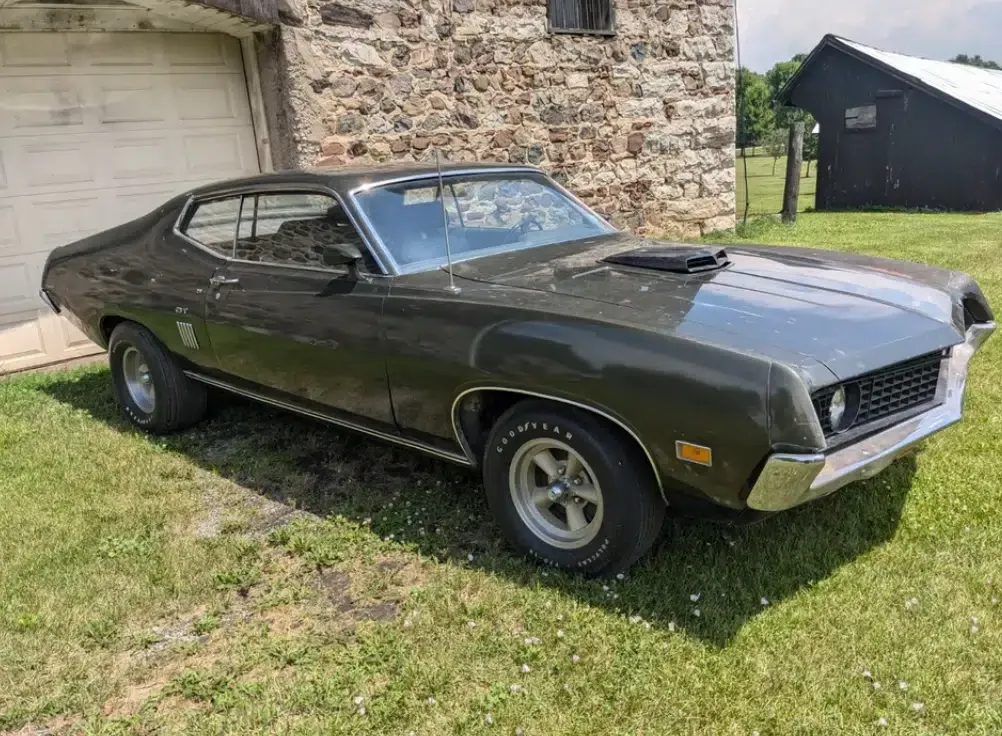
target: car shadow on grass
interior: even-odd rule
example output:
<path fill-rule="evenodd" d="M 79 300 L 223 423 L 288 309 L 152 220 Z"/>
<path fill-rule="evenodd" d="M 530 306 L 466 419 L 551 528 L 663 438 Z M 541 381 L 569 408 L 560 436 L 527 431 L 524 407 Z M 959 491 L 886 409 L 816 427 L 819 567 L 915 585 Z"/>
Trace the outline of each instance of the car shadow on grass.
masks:
<path fill-rule="evenodd" d="M 474 472 L 238 398 L 214 394 L 209 418 L 193 429 L 170 437 L 150 439 L 263 497 L 323 517 L 335 514 L 367 525 L 377 535 L 448 563 L 487 569 L 523 585 L 551 588 L 582 602 L 631 617 L 639 625 L 682 631 L 712 646 L 725 646 L 744 626 L 769 608 L 824 581 L 849 562 L 892 539 L 916 468 L 913 456 L 901 461 L 876 478 L 849 487 L 831 497 L 742 528 L 680 518 L 669 518 L 652 554 L 620 580 L 593 580 L 541 568 L 514 556 L 492 523 L 479 478 Z M 117 410 L 107 370 L 78 374 L 55 375 L 39 382 L 39 389 L 55 399 L 86 412 L 125 434 L 134 432 Z"/>

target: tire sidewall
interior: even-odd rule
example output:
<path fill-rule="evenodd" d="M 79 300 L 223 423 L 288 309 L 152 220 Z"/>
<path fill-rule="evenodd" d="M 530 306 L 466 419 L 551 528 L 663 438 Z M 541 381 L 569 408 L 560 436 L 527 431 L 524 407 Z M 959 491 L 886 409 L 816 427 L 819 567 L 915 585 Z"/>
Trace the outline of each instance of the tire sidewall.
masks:
<path fill-rule="evenodd" d="M 634 482 L 635 475 L 628 466 L 628 459 L 617 443 L 603 443 L 603 437 L 572 418 L 559 416 L 555 413 L 533 411 L 521 415 L 502 418 L 493 431 L 484 452 L 484 477 L 488 500 L 495 517 L 513 544 L 522 551 L 546 565 L 579 571 L 588 574 L 596 574 L 617 560 L 635 532 L 636 520 L 619 492 L 623 484 Z M 603 495 L 603 519 L 597 535 L 588 544 L 576 549 L 555 548 L 537 537 L 521 518 L 511 496 L 510 479 L 511 464 L 520 448 L 530 441 L 542 438 L 558 440 L 574 449 L 593 470 Z"/>
<path fill-rule="evenodd" d="M 154 431 L 162 421 L 165 409 L 164 402 L 167 392 L 167 383 L 159 362 L 153 358 L 152 351 L 155 347 L 150 345 L 143 335 L 136 330 L 128 328 L 123 328 L 113 335 L 109 345 L 109 363 L 117 397 L 123 410 L 131 422 L 144 431 Z M 151 414 L 139 408 L 132 398 L 125 381 L 122 361 L 126 352 L 130 347 L 137 349 L 149 368 L 155 391 L 154 410 Z"/>

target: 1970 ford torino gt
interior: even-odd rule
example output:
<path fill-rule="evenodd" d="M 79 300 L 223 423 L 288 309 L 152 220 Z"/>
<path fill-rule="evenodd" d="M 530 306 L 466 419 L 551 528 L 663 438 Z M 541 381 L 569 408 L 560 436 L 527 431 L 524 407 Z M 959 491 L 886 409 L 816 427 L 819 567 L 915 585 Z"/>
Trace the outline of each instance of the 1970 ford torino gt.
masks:
<path fill-rule="evenodd" d="M 547 563 L 592 574 L 612 574 L 631 565 L 654 543 L 668 506 L 739 521 L 797 506 L 880 471 L 924 438 L 960 420 L 969 359 L 994 329 L 993 314 L 977 284 L 966 275 L 910 263 L 802 248 L 733 246 L 724 249 L 640 239 L 615 229 L 554 181 L 531 166 L 450 165 L 443 169 L 416 164 L 266 175 L 196 189 L 131 222 L 55 250 L 44 269 L 42 298 L 109 351 L 113 381 L 124 412 L 135 425 L 154 434 L 179 430 L 201 420 L 208 387 L 217 387 L 480 470 L 496 521 L 515 548 Z"/>

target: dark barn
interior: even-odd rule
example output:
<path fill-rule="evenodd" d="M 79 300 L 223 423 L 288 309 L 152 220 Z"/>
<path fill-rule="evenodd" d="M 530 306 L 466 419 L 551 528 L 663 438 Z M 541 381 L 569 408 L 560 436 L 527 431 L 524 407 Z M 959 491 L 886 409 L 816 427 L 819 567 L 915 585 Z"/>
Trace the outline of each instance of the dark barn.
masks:
<path fill-rule="evenodd" d="M 1002 72 L 895 54 L 829 35 L 814 49 L 780 95 L 784 103 L 809 111 L 821 124 L 817 173 L 816 209 L 826 210 L 873 206 L 969 211 L 1002 210 Z"/>

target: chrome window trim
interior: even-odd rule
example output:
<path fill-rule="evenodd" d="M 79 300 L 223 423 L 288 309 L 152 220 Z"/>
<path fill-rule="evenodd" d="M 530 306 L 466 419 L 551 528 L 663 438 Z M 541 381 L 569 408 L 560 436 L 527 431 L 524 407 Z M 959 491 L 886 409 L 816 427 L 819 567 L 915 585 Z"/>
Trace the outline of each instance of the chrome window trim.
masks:
<path fill-rule="evenodd" d="M 668 503 L 659 468 L 653 456 L 636 432 L 618 418 L 596 407 L 573 400 L 534 391 L 495 385 L 485 385 L 466 389 L 457 395 L 451 406 L 451 417 L 452 427 L 457 441 L 462 448 L 471 466 L 477 467 L 481 464 L 474 456 L 459 424 L 458 408 L 463 399 L 470 394 L 483 391 L 497 391 L 518 394 L 557 402 L 576 407 L 602 417 L 615 424 L 632 437 L 644 453 L 652 469 L 660 493 L 664 501 Z"/>
<path fill-rule="evenodd" d="M 896 460 L 930 436 L 962 420 L 964 399 L 970 359 L 997 328 L 994 322 L 974 324 L 965 335 L 965 341 L 955 346 L 948 361 L 944 403 L 830 453 L 776 453 L 769 456 L 750 492 L 746 502 L 750 508 L 763 511 L 782 511 L 831 494 L 852 482 L 869 478 L 884 470 Z"/>
<path fill-rule="evenodd" d="M 357 195 L 375 189 L 402 183 L 429 181 L 437 183 L 438 179 L 437 171 L 430 173 L 415 174 L 374 181 L 355 187 L 348 192 L 348 197 L 359 217 L 365 224 L 373 241 L 377 243 L 386 260 L 390 264 L 393 275 L 406 275 L 430 272 L 440 270 L 447 265 L 446 259 L 435 261 L 433 266 L 427 261 L 411 266 L 400 266 L 382 239 L 378 231 L 359 201 Z M 451 170 L 442 174 L 443 180 L 454 179 L 458 177 L 478 175 L 488 176 L 496 174 L 530 174 L 544 178 L 554 189 L 564 195 L 587 213 L 595 218 L 610 230 L 609 235 L 619 231 L 617 228 L 541 169 L 525 166 L 520 167 L 478 168 Z M 525 248 L 504 250 L 493 253 L 478 253 L 465 258 L 453 258 L 451 262 L 456 263 L 474 260 L 478 258 L 545 246 L 526 246 Z"/>
<path fill-rule="evenodd" d="M 56 304 L 44 287 L 39 290 L 39 296 L 44 303 L 57 315 L 61 313 L 61 309 Z"/>
<path fill-rule="evenodd" d="M 466 456 L 445 450 L 414 440 L 383 432 L 348 421 L 336 418 L 326 414 L 273 398 L 251 390 L 238 387 L 229 383 L 194 372 L 185 370 L 185 375 L 194 380 L 270 405 L 298 414 L 383 440 L 395 444 L 417 450 L 468 468 L 471 464 Z"/>
<path fill-rule="evenodd" d="M 384 254 L 373 243 L 359 223 L 358 219 L 339 192 L 329 187 L 313 184 L 276 183 L 267 185 L 240 186 L 232 189 L 215 191 L 201 196 L 190 195 L 171 229 L 175 236 L 224 262 L 246 264 L 300 270 L 304 270 L 341 275 L 348 273 L 345 269 L 339 270 L 297 265 L 268 263 L 223 256 L 185 234 L 182 230 L 182 226 L 193 207 L 202 203 L 229 198 L 300 192 L 320 194 L 330 196 L 339 204 L 366 247 L 383 273 L 373 273 L 366 271 L 367 276 L 387 278 L 394 275 L 391 269 L 387 266 Z M 239 235 L 239 221 L 234 228 L 234 245 Z"/>

